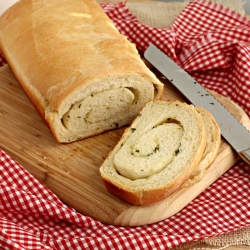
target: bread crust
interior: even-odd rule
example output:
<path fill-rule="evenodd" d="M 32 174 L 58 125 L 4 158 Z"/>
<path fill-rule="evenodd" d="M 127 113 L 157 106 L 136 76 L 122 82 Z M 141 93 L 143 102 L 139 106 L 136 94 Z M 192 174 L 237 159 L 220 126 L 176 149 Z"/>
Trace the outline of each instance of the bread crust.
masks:
<path fill-rule="evenodd" d="M 103 178 L 103 181 L 106 188 L 110 193 L 131 204 L 136 205 L 142 206 L 143 205 L 150 205 L 160 201 L 166 198 L 172 194 L 180 187 L 175 184 L 169 185 L 165 187 L 163 187 L 159 189 L 149 190 L 145 190 L 142 192 L 130 192 L 122 188 L 117 186 L 110 181 L 110 180 Z M 180 180 L 180 185 L 185 182 L 186 178 L 181 182 Z"/>
<path fill-rule="evenodd" d="M 198 107 L 195 107 L 196 110 L 201 116 L 205 125 L 206 133 L 206 146 L 201 159 L 198 166 L 193 172 L 188 179 L 183 185 L 184 188 L 191 186 L 200 181 L 204 176 L 206 172 L 206 171 L 214 161 L 219 151 L 221 143 L 221 139 L 220 128 L 217 123 L 213 116 L 209 111 L 202 107 L 196 106 Z"/>
<path fill-rule="evenodd" d="M 105 186 L 110 193 L 129 203 L 136 205 L 149 205 L 160 201 L 166 198 L 172 194 L 180 188 L 186 181 L 198 165 L 202 157 L 206 144 L 206 134 L 204 125 L 202 120 L 199 114 L 195 111 L 193 106 L 182 103 L 178 101 L 154 101 L 147 103 L 135 120 L 133 122 L 130 127 L 125 130 L 121 138 L 115 147 L 108 155 L 106 159 L 102 165 L 100 169 L 100 173 Z M 109 167 L 113 164 L 114 156 L 122 145 L 126 142 L 128 135 L 133 127 L 138 124 L 138 120 L 145 110 L 146 105 L 153 105 L 157 103 L 179 105 L 188 109 L 190 108 L 192 113 L 196 118 L 196 124 L 192 124 L 198 127 L 200 132 L 198 136 L 197 145 L 194 145 L 195 151 L 190 162 L 189 160 L 189 165 L 184 166 L 184 168 L 177 176 L 171 180 L 166 181 L 166 183 L 150 188 L 145 188 L 144 179 L 146 183 L 148 178 L 142 179 L 137 188 L 133 188 L 126 184 L 126 177 L 119 177 L 121 182 L 119 183 L 114 177 L 121 176 L 114 167 Z M 155 175 L 160 175 L 164 168 L 162 171 Z M 132 183 L 130 179 L 129 181 L 130 185 Z M 139 187 L 140 183 L 142 187 Z M 153 109 L 150 111 L 153 112 Z"/>
<path fill-rule="evenodd" d="M 71 107 L 75 103 L 83 98 L 87 88 L 90 92 L 94 92 L 97 85 L 100 91 L 104 91 L 110 88 L 119 88 L 116 84 L 116 78 L 120 76 L 125 80 L 130 77 L 140 78 L 142 82 L 142 88 L 151 82 L 153 94 L 145 99 L 161 99 L 163 92 L 163 85 L 145 65 L 141 59 L 134 45 L 121 35 L 99 5 L 93 0 L 84 1 L 80 0 L 69 1 L 65 0 L 44 1 L 34 0 L 21 0 L 8 9 L 0 18 L 0 46 L 3 53 L 16 78 L 39 113 L 49 126 L 56 139 L 60 142 L 67 142 L 68 134 L 64 139 L 63 132 L 64 128 L 59 128 L 62 117 Z M 94 130 L 89 136 L 103 132 Z M 73 140 L 79 139 L 75 133 Z M 79 134 L 79 138 L 85 137 Z"/>

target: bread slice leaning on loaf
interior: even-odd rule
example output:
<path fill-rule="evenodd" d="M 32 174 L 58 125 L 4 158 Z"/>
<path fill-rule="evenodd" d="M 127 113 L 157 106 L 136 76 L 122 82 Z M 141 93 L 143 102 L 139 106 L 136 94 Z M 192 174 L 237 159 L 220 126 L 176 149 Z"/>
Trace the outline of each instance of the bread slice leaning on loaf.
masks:
<path fill-rule="evenodd" d="M 99 5 L 93 0 L 52 0 L 20 0 L 7 10 L 0 18 L 0 47 L 15 76 L 34 105 L 50 128 L 57 141 L 66 143 L 99 134 L 105 131 L 126 125 L 132 121 L 146 102 L 162 98 L 163 85 L 145 65 L 134 46 L 122 35 L 118 31 Z"/>
<path fill-rule="evenodd" d="M 202 157 L 206 144 L 206 131 L 201 117 L 195 109 L 193 105 L 189 105 L 178 101 L 151 101 L 146 104 L 137 117 L 132 123 L 130 127 L 125 130 L 123 136 L 115 147 L 110 153 L 100 168 L 100 173 L 105 185 L 109 192 L 122 199 L 132 204 L 139 205 L 149 205 L 164 199 L 180 188 L 198 165 Z"/>
<path fill-rule="evenodd" d="M 202 107 L 198 107 L 199 106 L 195 107 L 195 109 L 200 115 L 201 116 L 205 126 L 206 134 L 206 146 L 201 160 L 198 166 L 193 172 L 187 181 L 184 183 L 182 187 L 188 187 L 193 185 L 198 182 L 203 178 L 206 173 L 206 171 L 209 167 L 214 161 L 219 151 L 221 143 L 221 139 L 220 128 L 211 113 L 204 108 Z"/>

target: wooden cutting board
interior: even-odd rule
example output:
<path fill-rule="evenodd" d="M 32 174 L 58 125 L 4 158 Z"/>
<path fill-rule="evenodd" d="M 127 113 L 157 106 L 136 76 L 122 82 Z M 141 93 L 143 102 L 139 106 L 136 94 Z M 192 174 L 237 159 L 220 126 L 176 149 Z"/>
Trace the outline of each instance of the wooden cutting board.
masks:
<path fill-rule="evenodd" d="M 218 156 L 202 181 L 191 187 L 182 189 L 163 201 L 149 206 L 135 206 L 127 203 L 110 194 L 105 188 L 99 174 L 99 168 L 105 158 L 111 149 L 115 146 L 122 134 L 124 129 L 117 129 L 92 138 L 69 144 L 58 144 L 55 140 L 47 127 L 33 106 L 28 99 L 13 75 L 7 64 L 0 69 L 0 147 L 34 176 L 42 182 L 64 202 L 77 210 L 83 214 L 96 219 L 104 223 L 126 226 L 133 226 L 149 224 L 163 220 L 177 213 L 202 192 L 232 166 L 238 160 L 238 156 L 234 153 L 229 145 L 223 141 Z M 249 128 L 250 122 L 247 116 L 242 109 L 227 99 L 217 95 L 217 97 L 229 109 Z M 182 95 L 166 81 L 163 100 L 176 99 L 185 101 Z M 158 75 L 161 81 L 165 80 Z"/>

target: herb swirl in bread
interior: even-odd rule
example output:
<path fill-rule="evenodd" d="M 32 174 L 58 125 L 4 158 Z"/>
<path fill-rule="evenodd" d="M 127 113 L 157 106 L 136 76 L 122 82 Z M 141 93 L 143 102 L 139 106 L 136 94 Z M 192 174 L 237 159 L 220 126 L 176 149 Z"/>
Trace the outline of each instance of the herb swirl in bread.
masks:
<path fill-rule="evenodd" d="M 167 197 L 180 188 L 185 182 L 198 165 L 202 157 L 206 144 L 206 133 L 204 124 L 202 118 L 192 105 L 175 101 L 150 101 L 145 106 L 137 117 L 132 123 L 130 127 L 126 129 L 121 139 L 105 160 L 100 169 L 100 173 L 106 187 L 111 193 L 132 204 L 141 205 L 146 205 L 154 203 Z"/>

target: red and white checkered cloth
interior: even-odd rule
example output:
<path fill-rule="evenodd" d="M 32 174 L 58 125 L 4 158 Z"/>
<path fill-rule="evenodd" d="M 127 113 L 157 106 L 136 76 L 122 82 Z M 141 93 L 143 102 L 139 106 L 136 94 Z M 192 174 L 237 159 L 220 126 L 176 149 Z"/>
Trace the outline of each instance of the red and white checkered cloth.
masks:
<path fill-rule="evenodd" d="M 137 227 L 122 227 L 105 225 L 93 219 L 78 213 L 73 209 L 64 204 L 51 192 L 4 152 L 0 150 L 0 247 L 7 249 L 61 249 L 168 249 L 186 242 L 200 240 L 250 226 L 250 208 L 249 167 L 242 160 L 238 163 L 175 216 L 155 224 Z M 249 116 L 250 109 L 250 21 L 229 10 L 214 4 L 199 0 L 193 0 L 181 13 L 171 28 L 167 29 L 161 29 L 151 28 L 141 24 L 131 14 L 123 3 L 105 4 L 103 8 L 113 21 L 119 30 L 135 43 L 140 51 L 144 51 L 151 41 L 177 62 L 204 86 L 230 98 L 241 106 Z"/>

